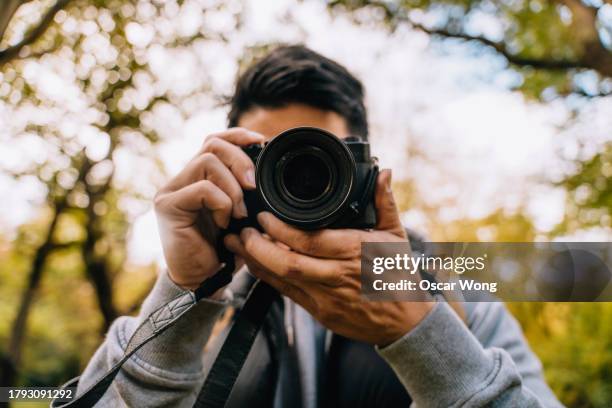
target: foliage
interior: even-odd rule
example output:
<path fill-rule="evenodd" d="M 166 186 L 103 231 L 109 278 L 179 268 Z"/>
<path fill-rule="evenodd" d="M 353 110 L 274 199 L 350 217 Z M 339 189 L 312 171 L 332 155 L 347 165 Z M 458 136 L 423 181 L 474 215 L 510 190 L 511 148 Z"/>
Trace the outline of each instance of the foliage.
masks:
<path fill-rule="evenodd" d="M 540 0 L 499 1 L 481 0 L 407 0 L 385 1 L 355 0 L 336 0 L 329 3 L 331 8 L 338 11 L 349 11 L 357 21 L 370 23 L 374 19 L 393 30 L 405 25 L 450 42 L 467 42 L 475 46 L 475 52 L 481 54 L 491 51 L 504 58 L 522 79 L 515 85 L 527 95 L 548 100 L 556 95 L 566 95 L 572 92 L 586 96 L 607 95 L 612 93 L 612 44 L 610 38 L 612 31 L 612 22 L 604 15 L 610 12 L 610 4 L 577 0 L 560 0 L 556 1 Z M 592 87 L 585 87 L 582 78 L 586 72 L 597 84 Z"/>
<path fill-rule="evenodd" d="M 553 390 L 565 405 L 572 407 L 609 407 L 612 399 L 612 328 L 612 303 L 511 303 L 509 308 L 521 324 L 532 348 L 542 361 L 547 379 Z"/>
<path fill-rule="evenodd" d="M 200 27 L 189 29 L 171 23 L 184 10 L 205 10 L 196 2 L 125 2 L 115 0 L 81 1 L 71 1 L 66 8 L 52 6 L 45 14 L 52 13 L 51 19 L 43 18 L 44 27 L 34 42 L 28 43 L 16 54 L 10 50 L 23 44 L 19 41 L 0 52 L 2 86 L 0 96 L 16 118 L 10 124 L 9 135 L 17 146 L 27 144 L 44 152 L 35 159 L 16 163 L 3 170 L 16 179 L 36 184 L 47 192 L 40 218 L 34 224 L 21 227 L 7 254 L 21 267 L 16 285 L 3 285 L 3 303 L 13 327 L 1 331 L 8 345 L 2 352 L 2 384 L 12 384 L 24 358 L 21 383 L 56 383 L 77 371 L 99 340 L 99 336 L 119 314 L 133 311 L 149 288 L 136 285 L 138 296 L 121 294 L 118 301 L 115 285 L 122 275 L 133 273 L 125 263 L 127 234 L 133 218 L 146 208 L 163 173 L 155 146 L 163 137 L 156 122 L 170 115 L 181 118 L 198 100 L 198 95 L 208 95 L 209 78 L 204 71 L 180 89 L 163 84 L 148 58 L 157 50 L 178 54 L 205 41 L 216 40 L 222 33 Z M 138 180 L 122 180 L 116 176 L 118 166 L 125 166 L 132 161 L 140 171 Z M 45 89 L 38 75 L 55 76 L 54 82 L 66 88 L 61 92 Z M 62 301 L 62 293 L 75 293 L 85 304 Z M 212 13 L 224 7 L 225 3 L 208 3 L 206 11 Z M 154 271 L 149 267 L 143 282 L 151 286 Z M 61 341 L 63 327 L 74 342 Z M 118 303 L 127 299 L 136 303 L 121 309 Z M 16 26 L 29 15 L 16 16 Z M 231 19 L 235 17 L 230 10 L 226 15 Z M 96 308 L 102 314 L 102 321 L 95 312 Z M 9 269 L 14 263 L 2 262 Z M 28 319 L 33 303 L 35 312 Z M 55 361 L 53 370 L 46 364 Z M 8 32 L 17 29 L 9 25 Z"/>
<path fill-rule="evenodd" d="M 607 144 L 604 150 L 584 161 L 578 161 L 576 170 L 568 177 L 559 183 L 568 191 L 567 206 L 567 212 L 564 222 L 558 226 L 558 232 L 575 231 L 581 228 L 592 227 L 611 227 L 612 221 L 612 144 Z"/>

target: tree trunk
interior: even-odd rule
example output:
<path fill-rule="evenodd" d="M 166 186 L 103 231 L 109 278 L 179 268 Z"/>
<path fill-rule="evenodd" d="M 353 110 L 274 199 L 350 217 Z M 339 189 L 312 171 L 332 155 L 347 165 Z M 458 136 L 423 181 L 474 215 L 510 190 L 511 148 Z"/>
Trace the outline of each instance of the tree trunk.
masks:
<path fill-rule="evenodd" d="M 96 243 L 103 239 L 103 233 L 98 224 L 98 218 L 94 211 L 95 204 L 103 201 L 106 194 L 110 188 L 113 173 L 112 173 L 103 185 L 97 186 L 86 185 L 86 190 L 89 197 L 89 202 L 86 210 L 87 216 L 86 231 L 87 237 L 85 243 L 82 248 L 82 256 L 85 264 L 86 272 L 94 287 L 97 296 L 99 307 L 104 319 L 103 332 L 106 332 L 112 322 L 118 315 L 113 301 L 112 278 L 108 262 L 106 258 L 106 254 L 100 255 L 95 253 L 95 247 Z M 114 149 L 113 145 L 110 151 Z"/>
<path fill-rule="evenodd" d="M 22 295 L 18 311 L 12 326 L 11 332 L 8 344 L 7 355 L 0 360 L 0 386 L 11 386 L 15 384 L 21 358 L 23 343 L 27 329 L 27 319 L 34 301 L 35 294 L 40 283 L 44 269 L 44 266 L 48 256 L 57 246 L 53 241 L 59 218 L 68 206 L 68 197 L 72 191 L 72 188 L 54 201 L 54 213 L 43 242 L 36 251 L 28 277 L 28 283 Z M 75 185 L 82 181 L 91 167 L 91 163 L 84 159 L 78 167 L 79 171 L 79 177 Z M 79 162 L 81 154 L 74 159 Z"/>
<path fill-rule="evenodd" d="M 58 220 L 66 205 L 65 199 L 56 205 L 54 215 L 49 226 L 44 242 L 37 250 L 30 270 L 28 283 L 21 297 L 21 301 L 19 307 L 16 317 L 13 323 L 6 356 L 2 360 L 1 365 L 0 385 L 5 386 L 10 386 L 14 385 L 21 358 L 22 347 L 27 327 L 27 319 L 33 303 L 35 294 L 41 280 L 45 262 L 49 254 L 54 248 L 52 241 Z"/>

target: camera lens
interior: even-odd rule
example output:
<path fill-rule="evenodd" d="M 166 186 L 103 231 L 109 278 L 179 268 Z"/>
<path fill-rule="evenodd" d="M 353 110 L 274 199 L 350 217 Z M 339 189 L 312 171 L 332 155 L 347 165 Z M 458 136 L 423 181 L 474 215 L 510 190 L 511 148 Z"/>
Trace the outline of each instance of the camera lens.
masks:
<path fill-rule="evenodd" d="M 319 149 L 313 147 L 289 153 L 283 157 L 279 163 L 279 170 L 278 172 L 281 189 L 294 200 L 305 203 L 312 203 L 323 197 L 325 193 L 330 192 L 333 175 L 333 170 L 326 154 Z"/>
<path fill-rule="evenodd" d="M 328 132 L 315 128 L 302 127 L 288 130 L 275 137 L 264 147 L 257 160 L 256 169 L 256 183 L 259 194 L 268 209 L 285 222 L 307 229 L 322 228 L 334 222 L 342 213 L 352 191 L 356 174 L 356 165 L 352 153 L 340 139 Z"/>

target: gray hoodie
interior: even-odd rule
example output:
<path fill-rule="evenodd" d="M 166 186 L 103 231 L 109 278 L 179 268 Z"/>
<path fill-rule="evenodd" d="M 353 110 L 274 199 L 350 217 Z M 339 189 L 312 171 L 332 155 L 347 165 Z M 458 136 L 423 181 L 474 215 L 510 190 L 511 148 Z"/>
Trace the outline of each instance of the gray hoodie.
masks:
<path fill-rule="evenodd" d="M 561 406 L 545 382 L 539 360 L 529 348 L 516 321 L 500 302 L 465 303 L 467 327 L 446 302 L 440 300 L 418 326 L 390 345 L 377 351 L 395 372 L 413 400 L 412 407 L 556 407 Z M 242 279 L 235 279 L 225 301 L 203 300 L 172 327 L 137 352 L 124 366 L 98 405 L 102 407 L 191 407 L 203 382 L 218 347 L 213 346 L 203 353 L 214 324 L 228 305 L 240 306 L 244 290 L 235 287 Z M 299 363 L 300 399 L 296 404 L 306 408 L 315 408 L 320 400 L 319 389 L 320 371 L 331 335 L 300 307 L 285 299 L 284 323 L 291 331 Z M 80 380 L 77 395 L 99 379 L 123 354 L 128 340 L 138 325 L 156 309 L 183 291 L 162 272 L 137 317 L 121 317 L 113 323 L 104 341 L 91 359 Z M 258 359 L 257 352 L 252 352 L 246 361 Z M 275 398 L 275 406 L 282 406 L 282 398 Z M 216 343 L 223 340 L 222 334 Z"/>

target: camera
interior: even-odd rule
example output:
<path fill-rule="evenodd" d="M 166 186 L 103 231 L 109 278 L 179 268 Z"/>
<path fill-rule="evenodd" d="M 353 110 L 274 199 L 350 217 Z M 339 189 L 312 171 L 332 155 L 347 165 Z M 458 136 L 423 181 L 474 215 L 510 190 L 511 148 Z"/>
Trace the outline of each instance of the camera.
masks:
<path fill-rule="evenodd" d="M 321 129 L 312 127 L 298 127 L 283 132 L 263 145 L 252 145 L 242 148 L 255 164 L 256 189 L 244 191 L 244 199 L 249 214 L 248 218 L 231 221 L 229 229 L 237 231 L 247 226 L 259 227 L 255 216 L 262 211 L 269 211 L 285 222 L 302 229 L 309 230 L 325 228 L 347 228 L 364 229 L 373 228 L 376 223 L 376 213 L 374 203 L 374 194 L 378 169 L 375 158 L 370 157 L 369 144 L 354 137 L 342 140 L 331 133 Z"/>

